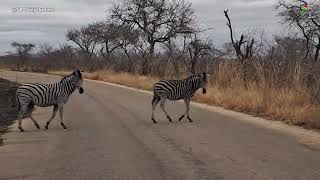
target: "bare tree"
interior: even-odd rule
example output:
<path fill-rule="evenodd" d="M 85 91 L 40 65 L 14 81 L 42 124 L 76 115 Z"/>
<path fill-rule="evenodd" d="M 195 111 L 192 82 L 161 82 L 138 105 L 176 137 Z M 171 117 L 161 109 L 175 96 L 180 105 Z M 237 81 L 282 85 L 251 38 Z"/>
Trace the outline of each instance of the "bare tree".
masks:
<path fill-rule="evenodd" d="M 19 60 L 17 64 L 18 68 L 18 72 L 19 71 L 21 70 L 21 66 L 26 64 L 25 63 L 26 59 L 30 56 L 30 52 L 32 51 L 35 46 L 34 44 L 30 43 L 24 43 L 12 42 L 11 45 L 12 47 L 16 48 L 17 53 L 19 56 Z"/>
<path fill-rule="evenodd" d="M 188 46 L 188 50 L 191 62 L 190 71 L 193 75 L 195 72 L 196 66 L 198 61 L 200 57 L 211 54 L 213 49 L 210 41 L 204 41 L 199 39 L 195 33 L 194 37 Z"/>
<path fill-rule="evenodd" d="M 274 61 L 288 60 L 289 59 L 293 61 L 294 60 L 300 60 L 298 59 L 304 57 L 306 50 L 303 45 L 304 45 L 305 41 L 303 38 L 299 38 L 296 36 L 291 37 L 289 36 L 285 37 L 275 36 L 274 39 L 276 43 L 273 47 L 274 47 L 272 51 L 273 56 L 275 56 L 275 60 Z"/>
<path fill-rule="evenodd" d="M 55 49 L 49 44 L 51 43 L 46 42 L 44 43 L 39 45 L 39 52 L 40 54 L 48 57 L 49 56 L 50 56 Z"/>
<path fill-rule="evenodd" d="M 235 39 L 234 34 L 234 30 L 233 30 L 230 18 L 228 14 L 228 10 L 224 10 L 225 17 L 227 18 L 227 26 L 229 27 L 231 42 L 234 49 L 236 53 L 236 56 L 240 59 L 243 64 L 244 60 L 249 59 L 253 54 L 253 46 L 255 42 L 254 38 L 249 38 L 245 35 L 243 34 L 241 35 L 239 40 Z"/>
<path fill-rule="evenodd" d="M 320 3 L 318 2 L 309 2 L 310 9 L 302 11 L 301 7 L 304 7 L 301 5 L 307 2 L 300 0 L 290 2 L 282 0 L 279 0 L 276 6 L 276 9 L 279 10 L 279 15 L 285 23 L 287 23 L 291 27 L 297 27 L 301 32 L 306 41 L 305 42 L 306 53 L 305 57 L 309 57 L 308 56 L 310 52 L 310 48 L 315 49 L 313 58 L 315 62 L 319 59 L 320 51 L 320 11 L 319 13 Z"/>
<path fill-rule="evenodd" d="M 113 5 L 111 9 L 111 18 L 116 22 L 120 24 L 126 24 L 131 26 L 135 29 L 138 29 L 144 33 L 141 34 L 147 38 L 145 38 L 148 44 L 149 55 L 153 58 L 155 51 L 155 47 L 157 43 L 162 43 L 166 42 L 170 39 L 180 34 L 190 33 L 194 31 L 193 24 L 194 26 L 194 13 L 191 7 L 191 3 L 188 3 L 183 0 L 123 0 L 118 3 Z"/>
<path fill-rule="evenodd" d="M 72 29 L 67 32 L 66 36 L 67 40 L 69 40 L 73 42 L 78 45 L 78 46 L 86 56 L 89 61 L 92 61 L 93 57 L 95 54 L 95 50 L 98 44 L 98 38 L 96 35 L 95 31 L 96 29 L 95 24 L 89 24 L 89 25 L 81 27 L 80 29 Z"/>
<path fill-rule="evenodd" d="M 114 51 L 119 50 L 123 50 L 123 51 L 128 58 L 128 59 L 132 59 L 131 58 L 129 50 L 129 46 L 135 44 L 139 37 L 139 33 L 133 30 L 131 26 L 125 25 L 126 24 L 119 25 L 112 23 L 103 22 L 99 22 L 92 25 L 93 30 L 94 34 L 97 38 L 98 43 L 101 43 L 101 47 L 100 51 L 103 57 L 109 59 L 109 57 Z"/>
<path fill-rule="evenodd" d="M 70 70 L 72 67 L 71 68 L 72 62 L 74 62 L 76 54 L 75 53 L 75 49 L 71 46 L 67 44 L 62 44 L 64 45 L 60 45 L 59 51 L 62 56 L 62 57 L 64 61 L 64 65 L 65 63 L 66 68 Z"/>
<path fill-rule="evenodd" d="M 182 45 L 180 45 L 173 40 L 175 39 L 171 39 L 167 42 L 163 43 L 164 45 L 164 47 L 167 51 L 169 58 L 167 59 L 172 61 L 172 62 L 175 73 L 175 76 L 178 80 L 180 77 L 179 62 L 181 62 L 186 53 L 187 49 L 187 36 L 184 36 L 182 41 Z"/>
<path fill-rule="evenodd" d="M 100 51 L 101 55 L 107 59 L 109 59 L 109 57 L 116 49 L 120 48 L 121 44 L 119 42 L 118 44 L 117 38 L 119 33 L 118 28 L 115 24 L 110 24 L 106 22 L 99 22 L 92 24 L 92 26 L 93 31 L 95 37 L 96 36 L 97 43 L 101 43 L 101 47 Z"/>

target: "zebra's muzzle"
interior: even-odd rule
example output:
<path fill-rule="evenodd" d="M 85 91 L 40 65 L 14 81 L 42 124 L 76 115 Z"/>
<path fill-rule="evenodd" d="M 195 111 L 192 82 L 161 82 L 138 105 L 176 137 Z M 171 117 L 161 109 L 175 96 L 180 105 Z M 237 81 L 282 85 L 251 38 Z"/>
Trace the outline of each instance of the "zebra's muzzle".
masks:
<path fill-rule="evenodd" d="M 79 89 L 79 93 L 82 94 L 83 94 L 84 90 L 81 86 Z"/>
<path fill-rule="evenodd" d="M 204 89 L 202 90 L 203 94 L 206 94 L 206 89 Z"/>

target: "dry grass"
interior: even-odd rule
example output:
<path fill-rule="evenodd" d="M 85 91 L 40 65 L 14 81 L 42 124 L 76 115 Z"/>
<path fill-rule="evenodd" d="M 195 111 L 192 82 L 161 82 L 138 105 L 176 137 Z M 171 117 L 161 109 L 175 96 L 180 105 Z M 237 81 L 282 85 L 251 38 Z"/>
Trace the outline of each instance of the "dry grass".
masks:
<path fill-rule="evenodd" d="M 225 108 L 268 118 L 274 120 L 280 120 L 290 124 L 298 125 L 315 129 L 320 129 L 320 106 L 314 102 L 311 96 L 310 89 L 303 89 L 302 78 L 298 77 L 293 78 L 292 82 L 288 80 L 288 82 L 296 85 L 292 88 L 288 88 L 289 85 L 285 84 L 278 85 L 274 83 L 279 81 L 275 79 L 271 80 L 271 84 L 266 81 L 253 81 L 249 80 L 245 83 L 238 67 L 228 63 L 222 63 L 215 76 L 209 79 L 209 86 L 207 89 L 207 94 L 204 95 L 199 91 L 192 100 L 199 102 L 208 104 L 221 106 Z M 115 73 L 109 70 L 102 70 L 92 73 L 85 73 L 85 78 L 90 79 L 109 82 L 146 90 L 152 90 L 152 86 L 159 78 L 126 73 Z M 68 74 L 71 72 L 59 71 L 51 71 L 50 74 L 56 74 L 63 75 Z M 258 77 L 263 80 L 267 77 Z M 294 75 L 298 74 L 302 74 L 298 72 Z"/>
<path fill-rule="evenodd" d="M 295 92 L 290 91 L 286 90 L 277 91 L 272 89 L 267 89 L 263 90 L 252 87 L 247 89 L 241 87 L 239 88 L 220 88 L 216 86 L 208 88 L 207 95 L 203 95 L 198 92 L 195 97 L 195 101 L 202 102 L 211 105 L 216 105 L 224 107 L 228 109 L 234 110 L 260 116 L 266 117 L 270 119 L 277 120 L 282 120 L 288 123 L 297 125 L 301 125 L 306 127 L 320 129 L 320 111 L 317 111 L 317 106 L 312 104 L 307 100 L 309 98 Z"/>

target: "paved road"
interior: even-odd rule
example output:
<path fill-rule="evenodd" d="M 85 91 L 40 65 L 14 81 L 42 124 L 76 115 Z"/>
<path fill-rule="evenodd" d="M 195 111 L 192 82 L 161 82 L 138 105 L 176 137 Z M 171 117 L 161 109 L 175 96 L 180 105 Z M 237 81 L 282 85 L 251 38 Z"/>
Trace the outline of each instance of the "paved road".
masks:
<path fill-rule="evenodd" d="M 195 123 L 182 122 L 178 124 L 177 119 L 184 110 L 184 105 L 180 103 L 170 103 L 168 107 L 169 112 L 176 121 L 172 125 L 158 109 L 156 116 L 159 123 L 155 125 L 150 121 L 151 95 L 146 93 L 90 81 L 86 81 L 84 85 L 86 94 L 82 95 L 76 92 L 66 106 L 65 117 L 69 130 L 64 130 L 60 127 L 58 116 L 53 122 L 49 131 L 37 130 L 28 119 L 23 122 L 26 133 L 19 133 L 15 124 L 5 136 L 4 146 L 0 147 L 0 180 L 9 179 L 25 179 L 32 180 L 59 179 L 78 180 L 82 179 L 133 180 L 196 180 L 200 179 L 219 180 L 225 179 L 244 180 L 264 179 L 313 180 L 320 180 L 320 150 L 302 144 L 294 137 L 278 130 L 273 130 L 253 123 L 249 123 L 227 115 L 213 112 L 193 105 L 190 109 Z M 18 82 L 52 82 L 61 78 L 54 76 L 18 73 Z M 35 112 L 39 123 L 43 128 L 50 115 L 51 109 L 39 109 Z M 1 73 L 0 75 L 15 81 L 15 73 L 9 72 Z"/>

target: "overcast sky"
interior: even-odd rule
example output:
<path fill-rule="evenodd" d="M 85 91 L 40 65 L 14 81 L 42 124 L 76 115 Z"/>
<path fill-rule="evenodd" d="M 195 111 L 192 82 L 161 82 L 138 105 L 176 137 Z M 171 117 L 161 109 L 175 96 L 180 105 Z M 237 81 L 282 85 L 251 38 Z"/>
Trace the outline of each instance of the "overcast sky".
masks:
<path fill-rule="evenodd" d="M 57 45 L 66 42 L 65 34 L 68 29 L 81 26 L 89 23 L 105 19 L 107 11 L 115 0 L 1 0 L 0 15 L 0 55 L 6 54 L 7 51 L 13 51 L 9 44 L 13 41 L 24 42 L 41 43 L 48 42 L 53 45 Z M 246 31 L 247 29 L 264 28 L 267 36 L 272 38 L 272 34 L 280 34 L 283 28 L 272 6 L 276 3 L 276 0 L 189 0 L 193 5 L 198 20 L 202 27 L 214 28 L 206 34 L 213 38 L 214 43 L 220 46 L 229 40 L 229 32 L 226 25 L 226 20 L 222 11 L 228 7 L 236 32 Z M 27 12 L 12 12 L 19 9 L 12 8 L 29 7 L 54 8 L 54 12 L 37 12 L 33 13 Z"/>

